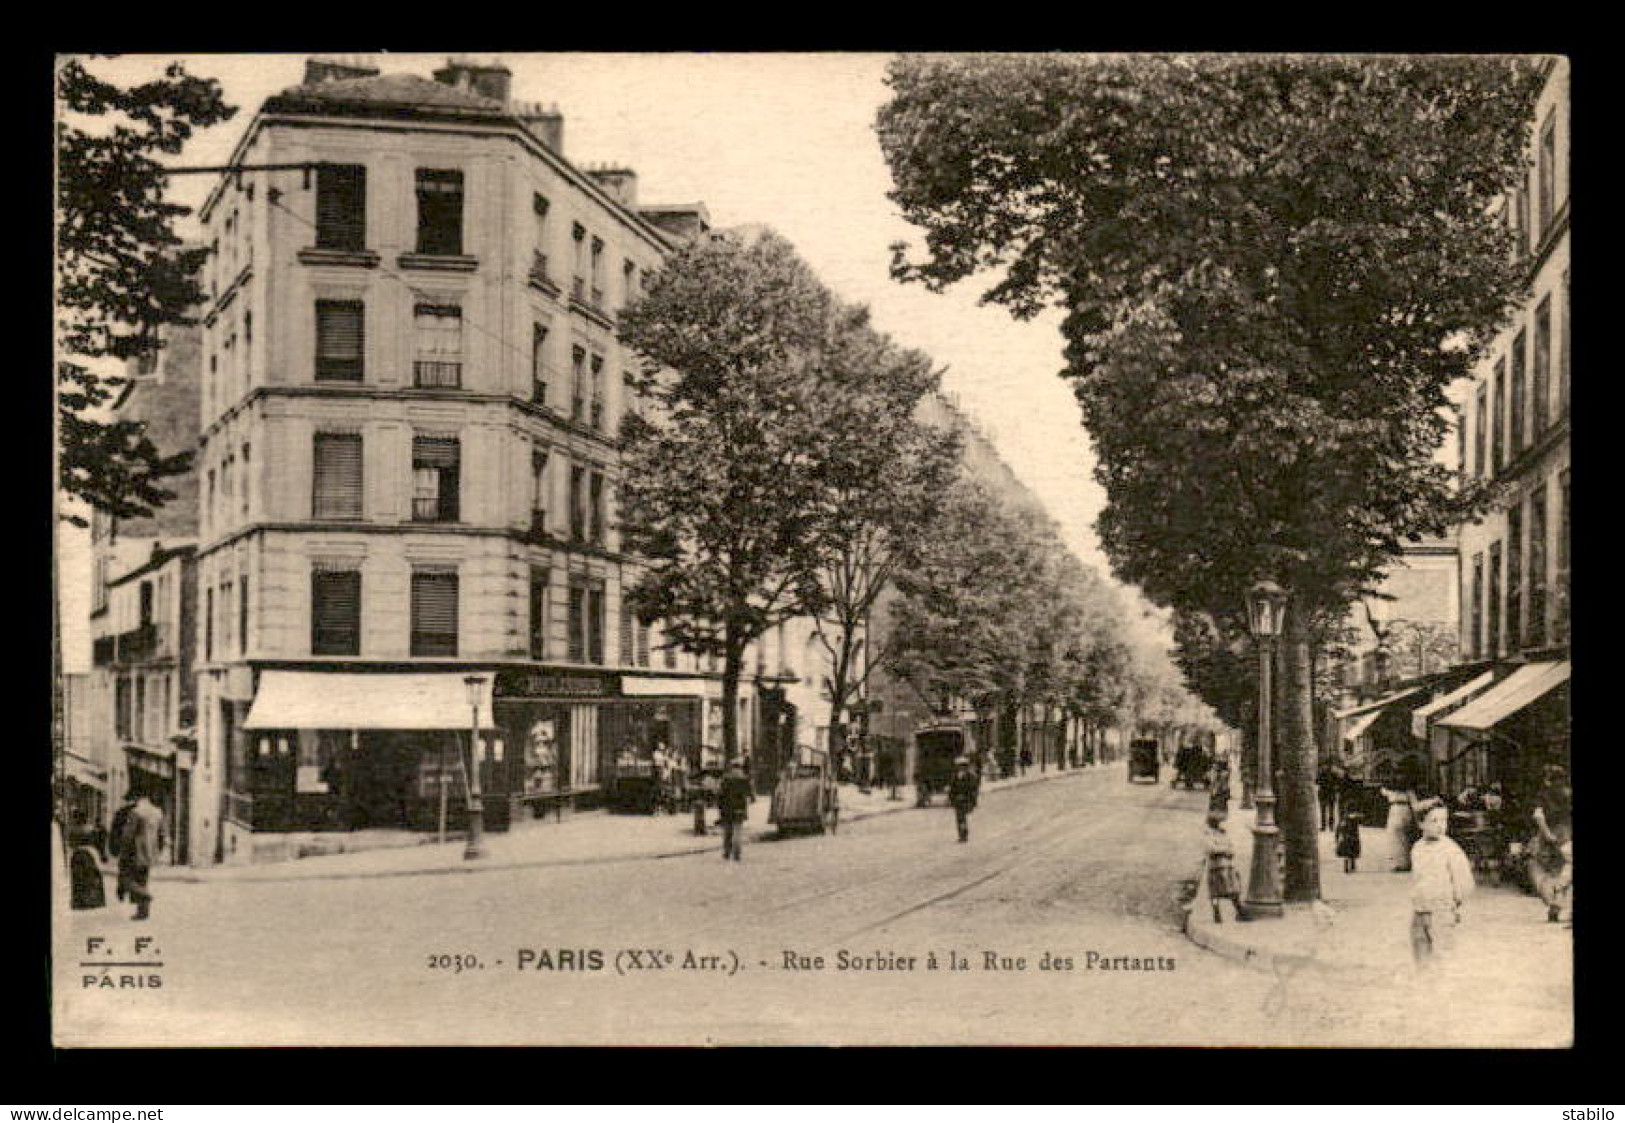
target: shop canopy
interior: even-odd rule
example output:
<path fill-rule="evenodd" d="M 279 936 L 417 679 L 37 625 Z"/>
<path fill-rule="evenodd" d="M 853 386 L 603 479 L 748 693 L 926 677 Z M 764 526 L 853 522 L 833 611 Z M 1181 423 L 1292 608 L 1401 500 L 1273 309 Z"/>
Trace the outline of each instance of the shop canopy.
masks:
<path fill-rule="evenodd" d="M 1434 715 L 1457 706 L 1494 683 L 1494 673 L 1486 671 L 1458 688 L 1413 711 L 1411 721 L 1412 734 L 1421 740 L 1427 738 L 1427 726 Z"/>
<path fill-rule="evenodd" d="M 1342 720 L 1372 711 L 1378 711 L 1396 702 L 1419 692 L 1420 687 L 1412 687 L 1378 699 L 1356 705 L 1352 707 L 1334 712 L 1332 717 Z"/>
<path fill-rule="evenodd" d="M 1565 660 L 1523 666 L 1479 697 L 1453 714 L 1441 720 L 1438 724 L 1449 727 L 1479 731 L 1487 730 L 1536 701 L 1552 690 L 1568 682 L 1571 664 Z"/>
<path fill-rule="evenodd" d="M 387 673 L 282 671 L 270 670 L 261 673 L 259 688 L 243 728 L 250 729 L 467 730 L 473 717 L 463 673 Z M 482 728 L 492 728 L 492 675 L 484 674 L 478 709 Z"/>
<path fill-rule="evenodd" d="M 1354 742 L 1374 724 L 1382 714 L 1382 709 L 1374 709 L 1357 717 L 1344 733 L 1343 737 L 1346 742 Z"/>

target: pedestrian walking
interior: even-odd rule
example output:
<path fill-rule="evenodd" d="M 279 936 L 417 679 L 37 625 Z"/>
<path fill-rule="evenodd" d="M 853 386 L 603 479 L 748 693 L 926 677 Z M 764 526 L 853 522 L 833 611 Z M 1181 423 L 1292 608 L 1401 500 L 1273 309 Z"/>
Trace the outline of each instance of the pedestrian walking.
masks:
<path fill-rule="evenodd" d="M 105 906 L 105 887 L 102 866 L 107 857 L 104 839 L 99 828 L 92 825 L 86 812 L 80 810 L 75 812 L 67 838 L 70 860 L 71 904 L 74 910 L 101 908 Z"/>
<path fill-rule="evenodd" d="M 742 846 L 743 826 L 747 818 L 752 795 L 749 782 L 742 767 L 736 762 L 728 767 L 721 782 L 718 799 L 723 839 L 722 855 L 724 860 L 742 861 Z"/>
<path fill-rule="evenodd" d="M 1416 795 L 1409 787 L 1397 786 L 1392 788 L 1384 787 L 1380 789 L 1389 805 L 1385 826 L 1393 852 L 1393 872 L 1406 872 L 1411 870 L 1411 857 L 1412 833 L 1416 826 L 1415 809 Z"/>
<path fill-rule="evenodd" d="M 959 842 L 963 843 L 968 841 L 969 825 L 969 815 L 975 809 L 979 794 L 979 777 L 971 765 L 968 757 L 962 756 L 956 759 L 954 772 L 949 785 L 949 800 L 954 809 Z"/>
<path fill-rule="evenodd" d="M 1474 887 L 1471 863 L 1462 848 L 1447 836 L 1449 813 L 1443 804 L 1435 804 L 1427 809 L 1421 824 L 1422 834 L 1412 852 L 1412 908 L 1411 940 L 1414 961 L 1418 967 L 1429 967 L 1441 955 L 1453 950 L 1457 928 L 1461 923 L 1464 902 Z"/>
<path fill-rule="evenodd" d="M 1536 798 L 1532 817 L 1536 830 L 1528 845 L 1530 881 L 1547 906 L 1549 922 L 1560 922 L 1572 882 L 1571 844 L 1572 838 L 1572 794 L 1564 768 L 1555 764 L 1545 769 L 1544 783 Z"/>
<path fill-rule="evenodd" d="M 116 865 L 116 875 L 115 890 L 117 899 L 122 902 L 129 899 L 130 867 L 124 842 L 129 826 L 129 820 L 138 797 L 138 791 L 132 787 L 125 791 L 122 804 L 113 816 L 110 833 Z"/>
<path fill-rule="evenodd" d="M 1342 817 L 1336 829 L 1335 838 L 1335 854 L 1343 859 L 1344 873 L 1356 872 L 1358 860 L 1361 854 L 1361 840 L 1360 829 L 1362 818 L 1360 813 L 1351 809 L 1344 809 Z"/>
<path fill-rule="evenodd" d="M 1338 807 L 1342 784 L 1339 765 L 1332 763 L 1322 765 L 1316 779 L 1320 818 L 1320 829 L 1324 831 L 1334 831 L 1339 821 Z"/>
<path fill-rule="evenodd" d="M 1220 901 L 1230 900 L 1235 918 L 1241 919 L 1241 900 L 1243 889 L 1240 873 L 1235 867 L 1233 846 L 1225 828 L 1226 815 L 1210 811 L 1206 819 L 1205 864 L 1210 902 L 1215 923 L 1223 923 Z"/>
<path fill-rule="evenodd" d="M 148 884 L 151 868 L 167 843 L 163 812 L 142 794 L 130 809 L 119 844 L 121 866 L 128 865 L 128 894 L 138 907 L 132 919 L 143 920 L 149 918 L 152 896 Z"/>

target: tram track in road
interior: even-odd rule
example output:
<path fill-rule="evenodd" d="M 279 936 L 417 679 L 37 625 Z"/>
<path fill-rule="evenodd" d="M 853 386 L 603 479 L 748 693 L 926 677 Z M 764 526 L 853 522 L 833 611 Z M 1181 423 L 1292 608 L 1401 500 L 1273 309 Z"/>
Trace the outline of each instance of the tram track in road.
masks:
<path fill-rule="evenodd" d="M 881 876 L 864 876 L 864 871 L 840 870 L 816 890 L 750 913 L 747 924 L 757 929 L 772 918 L 773 936 L 780 936 L 784 927 L 781 917 L 802 909 L 806 915 L 791 926 L 806 946 L 827 947 L 881 928 L 962 896 L 1029 866 L 1034 858 L 1072 837 L 1085 844 L 1097 825 L 1096 817 L 1061 814 L 1035 822 L 1029 817 L 1018 817 L 977 838 L 970 851 L 948 842 L 940 855 L 920 863 L 895 853 Z M 984 863 L 990 850 L 997 850 L 998 868 L 987 870 Z M 724 931 L 732 938 L 742 935 L 738 919 Z M 976 865 L 974 871 L 964 869 L 968 861 Z M 879 911 L 878 918 L 861 922 Z M 724 929 L 709 933 L 721 937 Z M 1029 807 L 1022 816 L 1035 814 Z"/>

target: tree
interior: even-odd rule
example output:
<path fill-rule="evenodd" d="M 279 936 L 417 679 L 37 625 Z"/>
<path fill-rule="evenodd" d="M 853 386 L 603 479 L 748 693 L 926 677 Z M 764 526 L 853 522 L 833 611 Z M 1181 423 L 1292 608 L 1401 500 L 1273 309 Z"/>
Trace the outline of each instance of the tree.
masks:
<path fill-rule="evenodd" d="M 967 477 L 961 477 L 946 496 L 930 535 L 917 542 L 894 573 L 898 598 L 892 603 L 893 629 L 892 667 L 928 701 L 935 712 L 944 713 L 959 699 L 983 714 L 1020 693 L 1027 661 L 1027 638 L 1032 628 L 1034 610 L 1041 598 L 1043 556 L 1030 524 L 997 500 L 989 490 Z"/>
<path fill-rule="evenodd" d="M 207 250 L 183 247 L 172 225 L 190 209 L 165 200 L 166 176 L 156 154 L 178 154 L 195 130 L 229 119 L 237 111 L 224 103 L 216 81 L 189 76 L 179 63 L 170 65 L 160 79 L 125 88 L 95 77 L 79 59 L 68 59 L 58 67 L 57 180 L 57 394 L 59 487 L 69 495 L 118 518 L 142 517 L 174 496 L 161 482 L 188 469 L 191 453 L 160 451 L 147 436 L 141 423 L 97 416 L 127 383 L 123 377 L 97 368 L 96 361 L 153 358 L 162 347 L 161 328 L 192 323 L 203 294 L 196 277 Z M 82 527 L 86 520 L 65 510 L 63 518 Z"/>
<path fill-rule="evenodd" d="M 728 234 L 697 240 L 673 256 L 652 279 L 647 294 L 620 314 L 619 338 L 643 360 L 636 384 L 652 410 L 627 416 L 620 507 L 625 549 L 649 561 L 628 596 L 641 621 L 662 620 L 668 644 L 723 660 L 723 748 L 729 761 L 739 756 L 737 696 L 747 645 L 784 619 L 822 612 L 826 600 L 816 577 L 828 556 L 824 535 L 831 515 L 821 452 L 846 434 L 830 432 L 832 388 L 824 366 L 838 321 L 834 300 L 782 238 L 766 233 L 752 239 Z"/>
<path fill-rule="evenodd" d="M 887 663 L 890 639 L 876 641 L 870 615 L 904 555 L 932 530 L 935 515 L 956 474 L 961 443 L 956 434 L 921 423 L 914 415 L 921 398 L 937 386 L 940 377 L 924 354 L 902 350 L 869 326 L 867 310 L 850 308 L 837 328 L 826 372 L 830 386 L 823 403 L 829 431 L 821 456 L 822 485 L 828 490 L 829 520 L 824 529 L 827 552 L 818 574 L 824 610 L 816 620 L 816 634 L 831 663 L 825 686 L 831 709 L 829 726 L 835 752 L 844 747 L 848 705 L 874 669 Z"/>
<path fill-rule="evenodd" d="M 1099 454 L 1097 473 L 1109 496 L 1099 530 L 1115 569 L 1159 604 L 1212 613 L 1234 612 L 1250 582 L 1271 576 L 1294 595 L 1282 655 L 1281 755 L 1288 900 L 1318 897 L 1310 679 L 1312 622 L 1372 588 L 1405 540 L 1440 531 L 1484 496 L 1457 496 L 1452 476 L 1432 458 L 1447 429 L 1445 387 L 1466 373 L 1511 306 L 1522 282 L 1495 203 L 1521 172 L 1535 81 L 1528 62 L 1495 58 L 911 56 L 893 62 L 877 128 L 904 216 L 925 231 L 925 260 L 913 263 L 899 246 L 894 275 L 939 289 L 984 269 L 999 275 L 984 297 L 1026 318 L 1051 301 L 1065 306 L 1066 369 Z"/>

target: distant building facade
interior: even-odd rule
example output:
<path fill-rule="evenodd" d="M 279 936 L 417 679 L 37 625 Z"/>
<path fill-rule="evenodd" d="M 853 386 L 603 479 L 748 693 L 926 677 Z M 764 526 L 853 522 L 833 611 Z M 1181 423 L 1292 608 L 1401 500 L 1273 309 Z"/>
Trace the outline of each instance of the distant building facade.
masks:
<path fill-rule="evenodd" d="M 87 679 L 89 719 L 83 752 L 86 771 L 96 778 L 95 819 L 104 826 L 127 790 L 141 790 L 166 812 L 170 826 L 169 861 L 179 864 L 211 861 L 210 839 L 218 826 L 218 787 L 199 769 L 193 736 L 195 682 L 192 664 L 195 587 L 193 557 L 198 526 L 199 486 L 196 464 L 189 471 L 162 482 L 175 495 L 148 517 L 118 520 L 98 510 L 91 519 L 92 605 L 91 609 L 92 669 Z M 128 383 L 115 405 L 115 417 L 143 422 L 147 436 L 165 457 L 195 448 L 198 437 L 201 331 L 178 325 L 164 330 L 162 349 L 127 366 Z"/>

